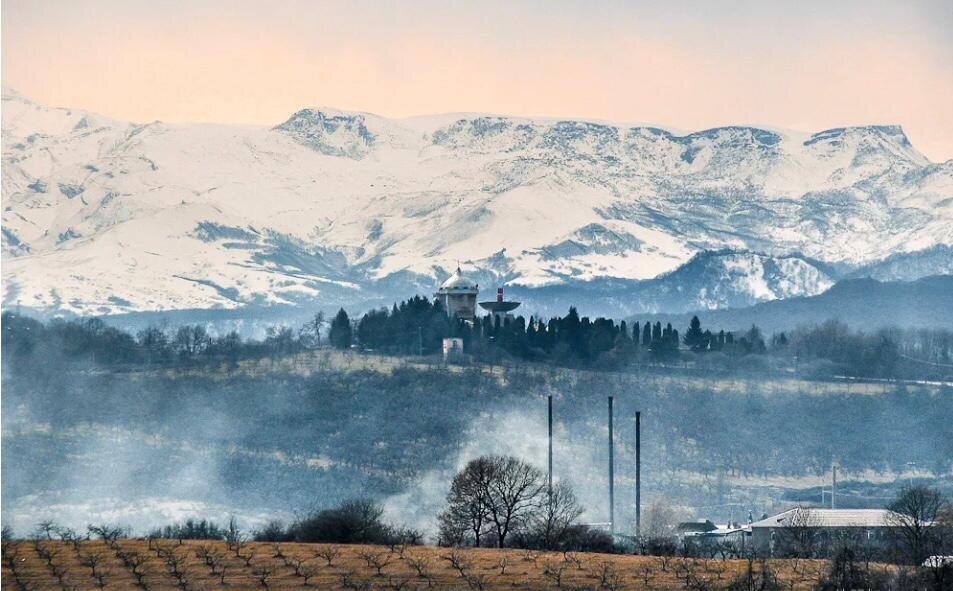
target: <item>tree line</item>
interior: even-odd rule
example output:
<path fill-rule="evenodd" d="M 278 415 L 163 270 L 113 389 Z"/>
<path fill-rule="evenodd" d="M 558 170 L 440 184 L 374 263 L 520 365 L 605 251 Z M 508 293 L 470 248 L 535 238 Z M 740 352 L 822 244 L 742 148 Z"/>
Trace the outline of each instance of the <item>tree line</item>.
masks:
<path fill-rule="evenodd" d="M 473 322 L 451 321 L 440 303 L 418 295 L 387 308 L 370 310 L 354 321 L 343 308 L 328 322 L 320 311 L 298 329 L 282 325 L 270 326 L 262 339 L 244 339 L 236 330 L 217 335 L 200 323 L 175 327 L 149 326 L 132 335 L 97 318 L 39 320 L 9 312 L 3 314 L 4 355 L 22 355 L 39 349 L 50 355 L 89 359 L 106 364 L 154 364 L 170 366 L 200 363 L 236 364 L 243 360 L 285 356 L 324 346 L 405 355 L 438 355 L 444 338 L 461 337 L 467 357 L 480 362 L 497 362 L 509 359 L 597 369 L 621 369 L 637 364 L 694 364 L 714 369 L 793 367 L 811 378 L 841 373 L 862 377 L 943 377 L 953 373 L 953 332 L 942 330 L 892 328 L 870 332 L 855 331 L 837 320 L 767 336 L 755 325 L 742 332 L 704 327 L 696 315 L 683 332 L 669 324 L 582 317 L 574 306 L 564 316 L 549 318 L 515 316 L 502 319 L 487 315 Z M 741 361 L 752 356 L 761 362 Z"/>
<path fill-rule="evenodd" d="M 942 330 L 908 329 L 898 328 L 868 332 L 854 330 L 835 320 L 766 337 L 755 324 L 743 332 L 703 327 L 698 315 L 693 317 L 683 334 L 670 324 L 581 317 L 574 306 L 564 316 L 547 319 L 520 316 L 501 318 L 487 315 L 471 323 L 450 320 L 439 302 L 417 296 L 388 308 L 369 311 L 354 323 L 342 308 L 331 323 L 330 344 L 340 348 L 352 347 L 397 354 L 437 354 L 445 337 L 463 338 L 465 352 L 475 360 L 492 362 L 507 358 L 575 367 L 614 369 L 637 363 L 697 362 L 710 366 L 737 367 L 737 359 L 757 354 L 796 368 L 801 363 L 809 373 L 824 375 L 838 372 L 867 377 L 921 376 L 953 367 L 953 332 Z"/>

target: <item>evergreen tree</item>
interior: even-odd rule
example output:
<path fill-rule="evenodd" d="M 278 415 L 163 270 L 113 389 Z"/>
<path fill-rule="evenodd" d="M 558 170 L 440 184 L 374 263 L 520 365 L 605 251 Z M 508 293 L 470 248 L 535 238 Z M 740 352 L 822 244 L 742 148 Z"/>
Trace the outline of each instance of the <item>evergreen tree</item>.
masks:
<path fill-rule="evenodd" d="M 746 332 L 745 338 L 748 344 L 748 351 L 758 354 L 762 354 L 766 352 L 766 345 L 760 329 L 756 325 L 752 325 L 750 329 Z"/>
<path fill-rule="evenodd" d="M 719 351 L 724 349 L 726 341 L 726 335 L 724 330 L 720 330 L 717 336 L 713 342 L 712 350 L 717 350 Z"/>
<path fill-rule="evenodd" d="M 690 323 L 690 326 L 684 337 L 683 342 L 687 346 L 693 351 L 698 352 L 707 350 L 709 342 L 709 337 L 710 333 L 706 333 L 701 330 L 701 324 L 698 316 L 693 316 Z"/>
<path fill-rule="evenodd" d="M 352 332 L 350 320 L 345 310 L 341 308 L 333 320 L 330 328 L 329 337 L 330 343 L 336 348 L 341 349 L 345 349 L 349 348 L 352 342 Z"/>
<path fill-rule="evenodd" d="M 650 347 L 652 340 L 652 327 L 650 322 L 646 322 L 643 329 L 642 335 L 642 339 L 641 343 L 643 347 Z"/>

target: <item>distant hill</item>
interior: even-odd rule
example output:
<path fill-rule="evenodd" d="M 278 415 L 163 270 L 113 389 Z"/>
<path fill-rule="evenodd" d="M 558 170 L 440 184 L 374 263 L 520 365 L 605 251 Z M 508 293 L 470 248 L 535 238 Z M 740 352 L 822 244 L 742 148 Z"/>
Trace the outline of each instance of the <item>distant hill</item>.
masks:
<path fill-rule="evenodd" d="M 721 329 L 740 329 L 756 324 L 768 333 L 791 329 L 799 326 L 817 324 L 830 319 L 837 319 L 857 329 L 874 329 L 887 326 L 953 328 L 953 275 L 939 275 L 908 282 L 901 281 L 883 282 L 868 278 L 843 280 L 819 295 L 771 301 L 736 309 L 708 310 L 696 312 L 704 325 Z M 692 313 L 681 314 L 637 315 L 633 319 L 669 322 L 679 326 L 687 325 Z"/>

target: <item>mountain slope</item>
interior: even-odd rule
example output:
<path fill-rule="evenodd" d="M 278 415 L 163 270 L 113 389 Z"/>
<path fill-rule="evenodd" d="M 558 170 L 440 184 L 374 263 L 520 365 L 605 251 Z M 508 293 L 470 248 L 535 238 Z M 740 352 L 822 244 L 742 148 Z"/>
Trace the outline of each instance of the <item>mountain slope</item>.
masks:
<path fill-rule="evenodd" d="M 3 96 L 3 304 L 89 313 L 316 303 L 359 306 L 427 289 L 459 263 L 493 282 L 535 288 L 648 280 L 674 270 L 704 250 L 754 251 L 771 257 L 710 275 L 688 289 L 679 306 L 724 306 L 822 291 L 832 279 L 784 257 L 796 251 L 808 260 L 854 267 L 900 253 L 953 243 L 953 163 L 931 164 L 912 147 L 899 126 L 878 126 L 834 129 L 811 135 L 732 126 L 680 135 L 658 128 L 485 116 L 444 116 L 396 120 L 329 109 L 304 109 L 275 127 L 120 122 L 77 110 L 48 108 L 6 89 Z M 750 288 L 760 292 L 751 299 L 732 299 Z"/>
<path fill-rule="evenodd" d="M 743 308 L 716 310 L 701 310 L 696 312 L 705 326 L 719 329 L 743 330 L 755 323 L 769 334 L 804 326 L 816 325 L 831 319 L 839 320 L 856 329 L 868 331 L 889 327 L 913 327 L 953 329 L 953 275 L 924 277 L 914 281 L 895 281 L 883 282 L 868 278 L 844 280 L 818 295 L 770 301 Z M 637 320 L 658 320 L 686 326 L 693 313 L 686 314 L 636 315 Z"/>
<path fill-rule="evenodd" d="M 880 261 L 866 265 L 850 273 L 849 277 L 856 278 L 870 278 L 885 281 L 908 281 L 931 275 L 953 275 L 953 246 L 938 244 L 930 248 L 914 252 L 904 252 L 891 255 Z"/>

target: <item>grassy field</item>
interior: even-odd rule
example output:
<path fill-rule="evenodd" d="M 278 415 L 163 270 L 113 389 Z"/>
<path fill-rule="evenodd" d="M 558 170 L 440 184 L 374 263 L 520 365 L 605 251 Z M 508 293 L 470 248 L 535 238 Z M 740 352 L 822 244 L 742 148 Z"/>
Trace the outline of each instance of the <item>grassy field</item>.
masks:
<path fill-rule="evenodd" d="M 745 392 L 756 386 L 759 391 L 774 395 L 794 394 L 827 395 L 878 395 L 893 391 L 901 384 L 911 390 L 938 393 L 949 389 L 949 385 L 934 383 L 918 383 L 901 381 L 845 378 L 808 379 L 797 376 L 793 371 L 788 375 L 733 375 L 707 371 L 703 368 L 681 367 L 668 368 L 660 365 L 642 367 L 634 365 L 624 370 L 606 371 L 563 368 L 555 365 L 527 362 L 505 365 L 478 363 L 459 365 L 442 363 L 438 357 L 399 356 L 330 349 L 322 349 L 273 358 L 267 357 L 240 361 L 233 368 L 227 366 L 166 369 L 136 369 L 131 373 L 143 375 L 164 375 L 168 377 L 215 377 L 226 378 L 236 375 L 254 376 L 285 373 L 307 376 L 316 372 L 328 370 L 392 372 L 397 368 L 437 369 L 454 373 L 475 371 L 489 379 L 495 379 L 504 384 L 507 371 L 542 376 L 569 375 L 580 381 L 612 380 L 663 389 L 671 385 L 728 392 Z"/>
<path fill-rule="evenodd" d="M 760 561 L 705 559 L 688 559 L 576 553 L 546 553 L 516 550 L 476 549 L 453 549 L 433 547 L 333 546 L 320 544 L 258 543 L 228 544 L 224 542 L 123 539 L 107 543 L 102 541 L 4 541 L 2 578 L 4 589 L 147 589 L 151 590 L 246 589 L 438 589 L 498 590 L 503 589 L 715 589 L 727 587 L 732 580 L 752 570 L 757 580 L 764 568 L 773 571 L 788 589 L 810 589 L 825 565 L 820 561 Z"/>

